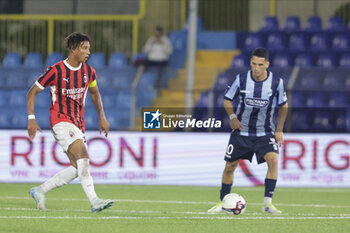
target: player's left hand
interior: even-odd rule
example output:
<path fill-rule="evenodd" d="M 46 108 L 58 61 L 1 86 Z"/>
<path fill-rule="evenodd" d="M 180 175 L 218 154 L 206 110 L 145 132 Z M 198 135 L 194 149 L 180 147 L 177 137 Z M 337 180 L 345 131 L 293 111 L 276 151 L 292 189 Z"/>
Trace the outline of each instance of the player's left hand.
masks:
<path fill-rule="evenodd" d="M 284 139 L 283 138 L 283 132 L 277 132 L 276 130 L 275 135 L 275 137 L 279 146 L 281 147 L 283 144 Z"/>
<path fill-rule="evenodd" d="M 103 117 L 104 118 L 100 118 L 99 123 L 100 134 L 102 134 L 102 129 L 105 133 L 105 137 L 107 137 L 109 132 L 110 125 L 107 120 Z"/>

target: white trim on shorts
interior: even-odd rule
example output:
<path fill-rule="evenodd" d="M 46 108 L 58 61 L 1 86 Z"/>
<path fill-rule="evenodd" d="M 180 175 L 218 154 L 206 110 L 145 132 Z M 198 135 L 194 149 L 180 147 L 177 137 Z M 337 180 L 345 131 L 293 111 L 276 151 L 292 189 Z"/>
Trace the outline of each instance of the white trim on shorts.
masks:
<path fill-rule="evenodd" d="M 87 147 L 85 136 L 81 130 L 78 127 L 71 123 L 67 122 L 59 122 L 53 126 L 52 131 L 53 135 L 57 142 L 63 149 L 66 154 L 68 151 L 69 146 L 75 141 L 79 139 L 82 139 L 86 147 Z"/>

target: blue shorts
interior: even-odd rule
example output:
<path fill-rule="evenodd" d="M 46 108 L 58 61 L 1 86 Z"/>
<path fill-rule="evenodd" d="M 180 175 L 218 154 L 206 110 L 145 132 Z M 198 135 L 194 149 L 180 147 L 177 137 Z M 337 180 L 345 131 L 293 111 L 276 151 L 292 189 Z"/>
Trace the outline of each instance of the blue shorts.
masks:
<path fill-rule="evenodd" d="M 225 157 L 225 161 L 232 162 L 237 160 L 244 159 L 249 160 L 251 163 L 254 153 L 256 156 L 258 164 L 265 162 L 264 156 L 269 152 L 274 152 L 278 154 L 279 152 L 277 141 L 273 135 L 263 136 L 244 136 L 240 135 L 236 132 L 232 132 L 229 141 L 226 151 Z"/>

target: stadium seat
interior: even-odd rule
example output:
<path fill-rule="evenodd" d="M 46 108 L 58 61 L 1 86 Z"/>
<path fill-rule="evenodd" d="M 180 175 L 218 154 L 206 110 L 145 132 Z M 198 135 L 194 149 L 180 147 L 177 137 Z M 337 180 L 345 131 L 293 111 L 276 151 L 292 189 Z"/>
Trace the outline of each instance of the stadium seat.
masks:
<path fill-rule="evenodd" d="M 261 35 L 257 33 L 250 33 L 246 38 L 244 44 L 244 50 L 248 52 L 252 52 L 255 49 L 259 47 L 264 47 L 263 41 Z"/>
<path fill-rule="evenodd" d="M 179 31 L 174 31 L 169 33 L 168 36 L 171 43 L 174 51 L 185 50 L 187 46 L 187 34 L 188 34 L 187 30 L 177 30 Z"/>
<path fill-rule="evenodd" d="M 275 55 L 272 61 L 272 66 L 277 67 L 284 68 L 291 67 L 292 65 L 292 60 L 290 54 L 286 53 L 279 53 Z"/>
<path fill-rule="evenodd" d="M 328 107 L 346 107 L 348 106 L 347 99 L 349 97 L 344 94 L 346 93 L 335 92 L 331 92 L 333 93 L 330 93 L 328 105 L 330 106 Z"/>
<path fill-rule="evenodd" d="M 294 65 L 297 66 L 305 68 L 305 67 L 309 67 L 313 66 L 314 62 L 313 64 L 313 58 L 312 54 L 308 53 L 302 53 L 297 55 L 294 61 Z"/>
<path fill-rule="evenodd" d="M 260 30 L 264 32 L 274 32 L 279 30 L 279 27 L 278 18 L 273 16 L 269 16 L 265 17 L 265 18 L 263 22 L 263 24 Z"/>
<path fill-rule="evenodd" d="M 36 117 L 37 122 L 42 129 L 49 129 L 51 128 L 50 121 L 50 115 L 49 108 L 47 107 L 38 107 L 35 109 Z"/>
<path fill-rule="evenodd" d="M 323 53 L 322 55 L 321 53 L 316 61 L 316 66 L 325 68 L 329 68 L 333 67 L 337 65 L 336 62 L 336 58 L 334 54 L 332 53 Z"/>
<path fill-rule="evenodd" d="M 51 98 L 49 88 L 46 88 L 45 90 L 39 93 L 36 97 L 36 105 L 37 107 L 46 108 L 47 112 L 49 110 L 51 102 Z"/>
<path fill-rule="evenodd" d="M 291 99 L 292 107 L 294 108 L 298 108 L 305 107 L 305 100 L 306 102 L 305 96 L 301 93 L 303 92 L 293 92 L 292 95 L 292 101 Z"/>
<path fill-rule="evenodd" d="M 315 33 L 312 37 L 310 43 L 310 50 L 313 52 L 324 52 L 329 50 L 330 46 L 330 41 L 328 35 L 324 33 Z"/>
<path fill-rule="evenodd" d="M 225 91 L 227 87 L 231 85 L 230 80 L 230 79 L 226 74 L 222 73 L 221 72 L 218 76 L 214 86 L 214 89 L 218 91 Z"/>
<path fill-rule="evenodd" d="M 309 17 L 305 26 L 304 30 L 308 32 L 318 32 L 322 31 L 322 22 L 320 17 L 318 16 L 313 16 Z"/>
<path fill-rule="evenodd" d="M 24 107 L 26 106 L 26 102 L 27 90 L 12 90 L 10 94 L 9 95 L 9 105 L 10 105 L 14 107 Z"/>
<path fill-rule="evenodd" d="M 330 89 L 331 90 L 341 90 L 343 87 L 343 74 L 340 72 L 334 71 L 326 74 L 324 79 L 323 80 L 323 88 L 326 90 Z"/>
<path fill-rule="evenodd" d="M 203 21 L 202 21 L 201 17 L 197 17 L 197 30 L 200 31 L 204 29 L 203 25 Z M 184 29 L 187 30 L 189 29 L 189 18 L 188 18 L 184 26 Z"/>
<path fill-rule="evenodd" d="M 57 52 L 52 52 L 54 53 L 50 53 L 47 57 L 45 63 L 45 67 L 48 67 L 53 65 L 62 60 L 63 60 L 63 58 L 62 54 Z"/>
<path fill-rule="evenodd" d="M 331 17 L 327 23 L 326 28 L 327 31 L 336 32 L 338 32 L 344 30 L 343 19 L 341 17 L 337 16 L 332 16 L 334 17 Z"/>
<path fill-rule="evenodd" d="M 285 50 L 286 48 L 286 39 L 284 34 L 282 33 L 273 33 L 269 35 L 267 39 L 267 44 L 266 46 L 269 51 L 273 53 L 274 52 L 280 52 Z"/>
<path fill-rule="evenodd" d="M 97 83 L 99 88 L 103 90 L 106 90 L 113 89 L 113 76 L 115 72 L 109 69 L 98 69 L 96 70 L 97 76 Z"/>
<path fill-rule="evenodd" d="M 205 108 L 209 107 L 209 93 L 210 92 L 206 91 L 202 93 L 200 97 L 195 106 L 196 107 L 201 108 Z"/>
<path fill-rule="evenodd" d="M 13 67 L 13 68 L 21 66 L 21 59 L 19 54 L 15 52 L 9 52 L 11 53 L 7 53 L 4 58 L 3 62 L 3 66 L 6 67 Z"/>
<path fill-rule="evenodd" d="M 112 80 L 112 87 L 117 89 L 120 90 L 130 90 L 132 85 L 133 80 L 136 73 L 136 69 L 132 68 L 131 69 L 127 68 L 129 69 L 124 69 L 113 73 Z"/>
<path fill-rule="evenodd" d="M 96 110 L 90 109 L 88 110 L 90 111 L 85 111 L 84 116 L 85 125 L 87 130 L 98 130 L 99 128 L 99 123 L 98 125 L 99 119 L 98 114 Z"/>
<path fill-rule="evenodd" d="M 26 72 L 26 80 L 27 84 L 26 87 L 29 88 L 32 86 L 43 72 L 42 68 L 38 68 L 34 69 L 31 69 L 27 71 L 29 72 Z"/>
<path fill-rule="evenodd" d="M 339 62 L 339 66 L 345 68 L 350 68 L 350 53 L 346 53 L 346 54 L 341 55 Z"/>
<path fill-rule="evenodd" d="M 283 30 L 284 31 L 288 33 L 292 33 L 300 31 L 300 20 L 298 16 L 290 16 L 288 17 L 287 17 Z"/>
<path fill-rule="evenodd" d="M 202 32 L 198 32 L 197 40 L 197 44 L 199 47 L 199 49 L 218 50 L 232 50 L 236 48 L 236 33 L 232 31 L 200 31 Z"/>
<path fill-rule="evenodd" d="M 95 52 L 97 53 L 93 53 L 89 56 L 88 63 L 90 65 L 94 68 L 96 69 L 99 68 L 104 68 L 106 65 L 105 55 L 103 53 Z"/>
<path fill-rule="evenodd" d="M 12 109 L 5 107 L 0 107 L 0 128 L 2 129 L 11 128 L 12 125 L 11 122 L 13 111 Z"/>
<path fill-rule="evenodd" d="M 42 59 L 41 54 L 36 52 L 31 52 L 33 53 L 28 53 L 24 61 L 24 67 L 33 68 L 43 67 L 42 66 Z"/>
<path fill-rule="evenodd" d="M 231 65 L 230 67 L 233 68 L 238 68 L 247 67 L 248 65 L 247 59 L 245 55 L 244 54 L 241 54 L 234 56 L 232 60 Z"/>
<path fill-rule="evenodd" d="M 157 92 L 153 87 L 149 88 L 145 88 L 142 86 L 141 86 L 137 88 L 136 93 L 136 103 L 137 107 L 141 108 L 144 107 L 148 107 L 152 106 L 152 100 L 157 96 Z"/>
<path fill-rule="evenodd" d="M 307 113 L 309 113 L 304 109 L 295 109 L 292 111 L 291 118 L 291 122 L 292 132 L 307 132 L 310 127 L 310 125 L 311 119 L 309 118 Z"/>
<path fill-rule="evenodd" d="M 169 60 L 169 66 L 173 68 L 177 68 L 179 69 L 184 68 L 184 66 L 186 59 L 187 53 L 186 55 L 186 50 L 174 50 L 172 54 L 170 55 Z"/>
<path fill-rule="evenodd" d="M 0 89 L 0 107 L 6 107 L 8 105 L 9 95 L 10 92 L 5 90 Z"/>
<path fill-rule="evenodd" d="M 348 52 L 350 49 L 350 43 L 349 34 L 337 34 L 339 35 L 335 35 L 332 41 L 332 50 L 336 52 Z"/>
<path fill-rule="evenodd" d="M 123 53 L 116 53 L 112 54 L 112 55 L 109 60 L 109 67 L 112 68 L 123 68 L 127 66 L 127 59 L 125 54 Z"/>
<path fill-rule="evenodd" d="M 133 54 L 131 60 L 131 64 L 134 66 L 138 66 L 144 63 L 147 57 L 145 53 L 135 53 L 137 54 Z"/>
<path fill-rule="evenodd" d="M 295 33 L 291 35 L 289 39 L 288 48 L 290 52 L 297 52 L 297 53 L 301 52 L 305 52 L 308 48 L 308 44 L 307 39 L 305 33 Z"/>
<path fill-rule="evenodd" d="M 331 114 L 329 112 L 321 111 L 317 111 L 314 115 L 312 123 L 312 126 L 313 132 L 329 132 L 331 129 L 332 131 L 332 123 L 331 125 L 332 118 Z"/>
<path fill-rule="evenodd" d="M 103 104 L 105 108 L 111 108 L 115 107 L 117 99 L 117 92 L 115 91 L 111 91 L 109 92 L 105 92 L 102 94 L 102 98 Z"/>
<path fill-rule="evenodd" d="M 14 112 L 12 109 L 12 117 L 10 121 L 11 125 L 11 128 L 22 129 L 27 128 L 27 121 L 28 123 L 27 115 L 27 111 L 25 107 L 20 107 L 22 108 L 16 108 L 16 109 Z"/>
<path fill-rule="evenodd" d="M 26 88 L 27 86 L 27 80 L 25 74 L 25 72 L 20 72 L 17 70 L 11 70 L 7 72 L 5 72 L 6 79 L 5 82 L 6 87 L 13 88 Z"/>
<path fill-rule="evenodd" d="M 311 92 L 308 96 L 306 100 L 306 107 L 313 108 L 319 108 L 326 107 L 328 106 L 328 102 L 327 95 L 326 95 L 322 92 Z"/>
<path fill-rule="evenodd" d="M 317 73 L 313 71 L 308 71 L 310 72 L 304 72 L 300 74 L 300 77 L 298 77 L 298 85 L 295 87 L 305 90 L 309 90 L 311 89 L 316 90 L 314 89 L 318 90 L 322 88 L 322 78 L 319 73 Z"/>
<path fill-rule="evenodd" d="M 116 108 L 130 108 L 131 106 L 131 92 L 129 91 L 120 91 L 118 94 L 117 99 Z"/>

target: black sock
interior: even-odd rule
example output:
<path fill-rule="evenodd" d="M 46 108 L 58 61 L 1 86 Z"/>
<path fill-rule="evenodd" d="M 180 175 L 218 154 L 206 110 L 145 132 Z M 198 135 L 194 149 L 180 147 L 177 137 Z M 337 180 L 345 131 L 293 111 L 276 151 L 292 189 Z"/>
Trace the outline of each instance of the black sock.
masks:
<path fill-rule="evenodd" d="M 223 182 L 221 187 L 220 194 L 220 200 L 221 200 L 223 199 L 225 195 L 229 194 L 231 191 L 232 184 L 225 184 Z"/>
<path fill-rule="evenodd" d="M 265 197 L 269 197 L 272 198 L 274 192 L 274 188 L 275 190 L 277 180 L 271 179 L 265 179 Z"/>

